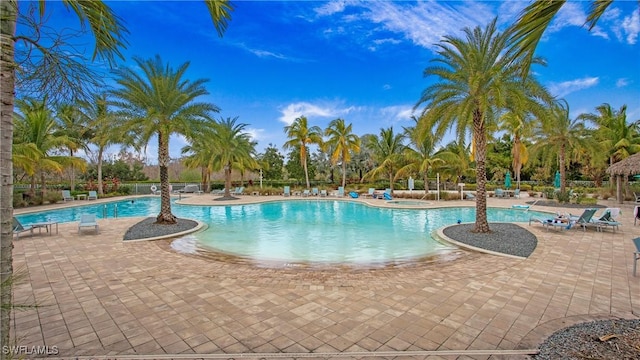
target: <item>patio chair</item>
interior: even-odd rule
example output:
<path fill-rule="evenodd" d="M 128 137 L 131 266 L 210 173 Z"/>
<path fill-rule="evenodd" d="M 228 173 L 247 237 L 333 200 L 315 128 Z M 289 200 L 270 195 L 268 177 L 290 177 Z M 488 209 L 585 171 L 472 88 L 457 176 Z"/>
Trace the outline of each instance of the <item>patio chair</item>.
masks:
<path fill-rule="evenodd" d="M 98 224 L 96 220 L 96 215 L 94 214 L 82 214 L 80 220 L 78 227 L 78 233 L 80 234 L 83 228 L 94 228 L 96 235 L 99 231 L 99 227 Z"/>
<path fill-rule="evenodd" d="M 327 191 L 326 189 L 322 189 L 321 191 L 320 189 L 320 197 L 327 197 Z"/>
<path fill-rule="evenodd" d="M 391 193 L 391 189 L 389 188 L 387 188 L 382 195 L 384 200 L 392 200 L 393 198 Z"/>
<path fill-rule="evenodd" d="M 634 258 L 633 275 L 635 278 L 636 274 L 637 264 L 638 260 L 640 260 L 640 238 L 636 238 L 632 240 L 634 243 L 636 249 L 637 250 L 633 252 Z"/>
<path fill-rule="evenodd" d="M 290 190 L 290 186 L 284 186 L 283 192 L 283 196 L 285 197 L 289 197 L 291 194 Z"/>
<path fill-rule="evenodd" d="M 319 194 L 319 192 L 318 188 L 312 188 L 312 190 L 311 195 L 316 196 L 320 195 Z"/>
<path fill-rule="evenodd" d="M 97 192 L 95 191 L 89 191 L 89 193 L 87 199 L 90 200 L 97 200 L 98 198 Z"/>
<path fill-rule="evenodd" d="M 225 190 L 225 188 L 221 189 L 216 189 L 211 191 L 210 193 L 214 195 L 220 195 L 224 194 Z"/>
<path fill-rule="evenodd" d="M 244 193 L 244 187 L 236 187 L 236 188 L 232 193 L 231 191 L 231 195 L 243 195 Z"/>
<path fill-rule="evenodd" d="M 536 216 L 532 216 L 529 220 L 529 226 L 533 222 L 537 222 L 539 223 L 548 230 L 551 228 L 563 229 L 570 230 L 574 223 L 570 218 L 557 217 L 553 218 L 548 218 Z"/>
<path fill-rule="evenodd" d="M 302 197 L 308 197 L 310 195 L 310 191 L 309 189 L 305 189 L 302 193 Z"/>
<path fill-rule="evenodd" d="M 594 208 L 590 209 L 585 209 L 582 215 L 578 216 L 570 215 L 570 219 L 574 224 L 582 227 L 585 232 L 588 226 L 595 226 L 597 231 L 601 231 L 601 225 L 596 223 L 592 222 L 592 219 L 597 210 Z"/>
<path fill-rule="evenodd" d="M 344 192 L 344 187 L 340 186 L 338 189 L 337 194 L 338 197 L 344 197 L 345 193 Z"/>
<path fill-rule="evenodd" d="M 361 195 L 366 198 L 367 197 L 375 198 L 375 188 L 369 188 L 367 193 L 363 194 Z"/>
<path fill-rule="evenodd" d="M 22 225 L 17 218 L 13 217 L 13 234 L 17 236 L 18 240 L 19 238 L 21 233 L 29 231 L 33 236 L 33 233 L 34 227 L 30 225 Z"/>
<path fill-rule="evenodd" d="M 634 200 L 635 204 L 640 204 L 640 194 L 634 192 L 633 195 L 634 193 L 635 202 Z"/>
<path fill-rule="evenodd" d="M 519 189 L 515 189 L 514 192 L 514 198 L 518 198 L 519 200 L 520 196 L 520 189 L 518 188 Z"/>
<path fill-rule="evenodd" d="M 496 188 L 494 193 L 496 198 L 504 198 L 505 196 L 505 191 L 500 188 Z"/>
<path fill-rule="evenodd" d="M 616 217 L 620 214 L 620 208 L 606 208 L 603 212 L 601 216 L 596 219 L 591 219 L 595 224 L 600 225 L 600 230 L 609 226 L 613 229 L 614 233 L 617 228 L 618 230 L 621 223 L 616 221 Z"/>
<path fill-rule="evenodd" d="M 360 195 L 356 192 L 354 191 L 350 191 L 352 192 L 349 192 L 349 196 L 352 198 L 358 198 L 359 196 Z"/>
<path fill-rule="evenodd" d="M 70 194 L 70 190 L 63 190 L 61 191 L 63 200 L 65 202 L 69 200 L 69 201 L 73 201 L 74 199 L 72 195 Z"/>
<path fill-rule="evenodd" d="M 464 193 L 466 201 L 467 200 L 471 200 L 475 201 L 476 200 L 476 196 L 472 193 L 467 191 L 467 192 Z"/>

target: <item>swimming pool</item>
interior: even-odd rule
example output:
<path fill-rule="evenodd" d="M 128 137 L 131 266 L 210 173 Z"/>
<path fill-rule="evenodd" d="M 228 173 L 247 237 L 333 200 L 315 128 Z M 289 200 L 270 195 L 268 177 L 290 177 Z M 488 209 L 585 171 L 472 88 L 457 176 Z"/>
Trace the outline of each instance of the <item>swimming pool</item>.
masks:
<path fill-rule="evenodd" d="M 362 264 L 401 261 L 424 257 L 451 248 L 432 239 L 430 235 L 433 230 L 457 222 L 473 222 L 475 218 L 475 207 L 422 209 L 396 209 L 372 207 L 358 202 L 329 200 L 280 201 L 254 204 L 219 206 L 197 206 L 176 204 L 173 198 L 172 210 L 177 217 L 196 219 L 208 225 L 208 229 L 177 240 L 192 243 L 192 248 L 207 249 L 257 260 L 288 262 L 312 262 Z M 117 210 L 118 217 L 156 216 L 160 210 L 160 199 L 155 197 L 88 205 L 28 214 L 16 215 L 20 221 L 26 224 L 45 221 L 68 222 L 78 221 L 81 214 L 90 213 L 96 214 L 98 218 L 113 218 Z M 540 212 L 495 208 L 488 208 L 487 213 L 490 222 L 526 222 L 533 215 L 544 215 Z"/>

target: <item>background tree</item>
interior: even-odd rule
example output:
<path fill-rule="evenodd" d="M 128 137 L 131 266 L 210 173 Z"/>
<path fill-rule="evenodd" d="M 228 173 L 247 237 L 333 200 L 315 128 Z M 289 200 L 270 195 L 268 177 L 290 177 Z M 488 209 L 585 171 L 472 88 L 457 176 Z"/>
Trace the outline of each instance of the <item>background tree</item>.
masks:
<path fill-rule="evenodd" d="M 367 135 L 364 139 L 364 145 L 370 149 L 377 166 L 366 174 L 364 178 L 374 179 L 382 175 L 386 177 L 389 181 L 389 186 L 393 194 L 395 173 L 404 165 L 403 153 L 406 147 L 403 142 L 405 138 L 404 134 L 400 133 L 395 134 L 392 127 L 380 129 L 380 136 L 372 135 Z"/>
<path fill-rule="evenodd" d="M 300 148 L 295 148 L 291 149 L 287 156 L 287 161 L 285 165 L 289 179 L 295 179 L 299 181 L 306 176 L 308 176 L 311 178 L 315 178 L 316 174 L 316 168 L 315 164 L 311 161 L 311 157 L 307 148 L 305 152 L 306 154 L 306 162 L 307 166 L 306 171 L 301 161 Z"/>
<path fill-rule="evenodd" d="M 125 128 L 139 135 L 141 144 L 146 145 L 154 135 L 158 139 L 158 161 L 160 172 L 161 200 L 161 209 L 157 219 L 158 224 L 173 224 L 177 221 L 171 210 L 168 166 L 170 161 L 169 152 L 169 141 L 171 134 L 178 133 L 190 138 L 207 124 L 212 112 L 217 112 L 218 108 L 213 104 L 195 101 L 199 97 L 209 94 L 203 84 L 208 80 L 202 79 L 193 81 L 183 78 L 190 63 L 184 63 L 175 70 L 162 62 L 160 56 L 146 60 L 134 58 L 135 62 L 143 74 L 139 74 L 130 68 L 123 68 L 116 71 L 116 83 L 120 87 L 110 93 L 114 99 L 113 103 L 119 109 L 115 114 L 126 119 Z"/>
<path fill-rule="evenodd" d="M 313 144 L 322 145 L 322 130 L 317 126 L 308 127 L 308 119 L 304 116 L 301 116 L 294 121 L 291 125 L 285 126 L 284 130 L 289 140 L 283 144 L 284 149 L 290 149 L 297 148 L 300 156 L 300 163 L 303 169 L 306 182 L 306 187 L 310 188 L 308 162 L 309 156 L 307 146 Z"/>
<path fill-rule="evenodd" d="M 438 144 L 438 140 L 430 131 L 423 135 L 415 126 L 404 128 L 406 137 L 410 140 L 410 145 L 405 148 L 403 155 L 405 159 L 406 165 L 399 169 L 395 178 L 413 175 L 421 177 L 424 182 L 425 193 L 429 192 L 428 178 L 430 170 L 439 165 L 443 165 L 445 162 L 442 155 L 446 156 L 446 153 L 437 150 Z M 418 119 L 414 117 L 413 120 L 417 123 Z"/>
<path fill-rule="evenodd" d="M 58 135 L 66 136 L 69 141 L 67 148 L 69 152 L 69 156 L 73 157 L 76 151 L 80 150 L 89 151 L 88 143 L 90 136 L 90 130 L 78 107 L 78 103 L 60 103 L 56 109 L 56 118 L 58 126 Z M 75 190 L 75 182 L 76 178 L 75 167 L 72 163 L 70 166 L 70 176 L 69 178 L 71 191 Z"/>
<path fill-rule="evenodd" d="M 265 150 L 264 154 L 262 154 L 257 158 L 260 162 L 267 165 L 262 167 L 263 171 L 263 178 L 269 180 L 279 180 L 283 179 L 284 157 L 275 145 L 270 143 Z"/>
<path fill-rule="evenodd" d="M 339 118 L 330 122 L 324 133 L 328 138 L 325 145 L 332 148 L 330 159 L 334 166 L 340 160 L 342 169 L 342 186 L 346 186 L 347 164 L 351 159 L 352 152 L 357 153 L 360 151 L 360 138 L 352 132 L 352 124 L 346 125 L 345 120 Z"/>

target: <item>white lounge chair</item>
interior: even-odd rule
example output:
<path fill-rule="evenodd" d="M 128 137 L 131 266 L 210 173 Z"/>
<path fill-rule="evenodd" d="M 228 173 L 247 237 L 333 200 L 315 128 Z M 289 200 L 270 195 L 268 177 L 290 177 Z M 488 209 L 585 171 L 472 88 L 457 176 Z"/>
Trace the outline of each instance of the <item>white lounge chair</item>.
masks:
<path fill-rule="evenodd" d="M 283 192 L 283 196 L 285 197 L 289 197 L 291 194 L 290 190 L 290 186 L 284 186 Z"/>
<path fill-rule="evenodd" d="M 72 195 L 70 194 L 70 190 L 63 190 L 61 191 L 62 195 L 63 201 L 73 201 L 74 199 Z"/>
<path fill-rule="evenodd" d="M 87 199 L 90 200 L 97 200 L 98 198 L 97 192 L 95 191 L 89 191 L 89 193 Z"/>
<path fill-rule="evenodd" d="M 98 223 L 97 223 L 95 214 L 82 214 L 80 220 L 78 228 L 78 233 L 81 233 L 82 229 L 85 228 L 94 228 L 97 235 L 98 231 L 99 233 L 99 228 Z"/>
<path fill-rule="evenodd" d="M 302 197 L 308 197 L 310 194 L 310 190 L 306 189 L 305 189 L 302 194 Z"/>
<path fill-rule="evenodd" d="M 13 234 L 18 236 L 16 237 L 19 238 L 21 233 L 29 231 L 32 235 L 34 230 L 33 226 L 29 225 L 22 225 L 17 218 L 13 217 Z"/>

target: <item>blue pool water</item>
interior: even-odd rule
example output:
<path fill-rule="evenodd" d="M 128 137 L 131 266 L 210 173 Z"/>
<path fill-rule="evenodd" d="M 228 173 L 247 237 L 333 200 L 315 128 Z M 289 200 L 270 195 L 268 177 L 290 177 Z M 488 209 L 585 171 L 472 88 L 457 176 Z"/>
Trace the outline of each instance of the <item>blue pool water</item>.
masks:
<path fill-rule="evenodd" d="M 209 225 L 208 229 L 190 236 L 201 247 L 259 260 L 344 263 L 371 263 L 408 260 L 439 252 L 448 247 L 432 239 L 430 235 L 433 230 L 458 221 L 471 222 L 475 220 L 475 208 L 399 209 L 377 208 L 350 201 L 310 200 L 306 201 L 283 201 L 255 204 L 224 206 L 197 206 L 172 204 L 172 212 L 179 217 L 196 219 Z M 16 216 L 25 224 L 48 221 L 67 222 L 78 221 L 82 213 L 93 213 L 102 219 L 106 213 L 108 218 L 113 218 L 117 207 L 118 217 L 155 216 L 160 212 L 160 198 L 154 197 L 102 204 L 96 204 Z M 526 222 L 533 215 L 543 215 L 537 212 L 510 209 L 488 208 L 487 213 L 490 222 Z"/>

